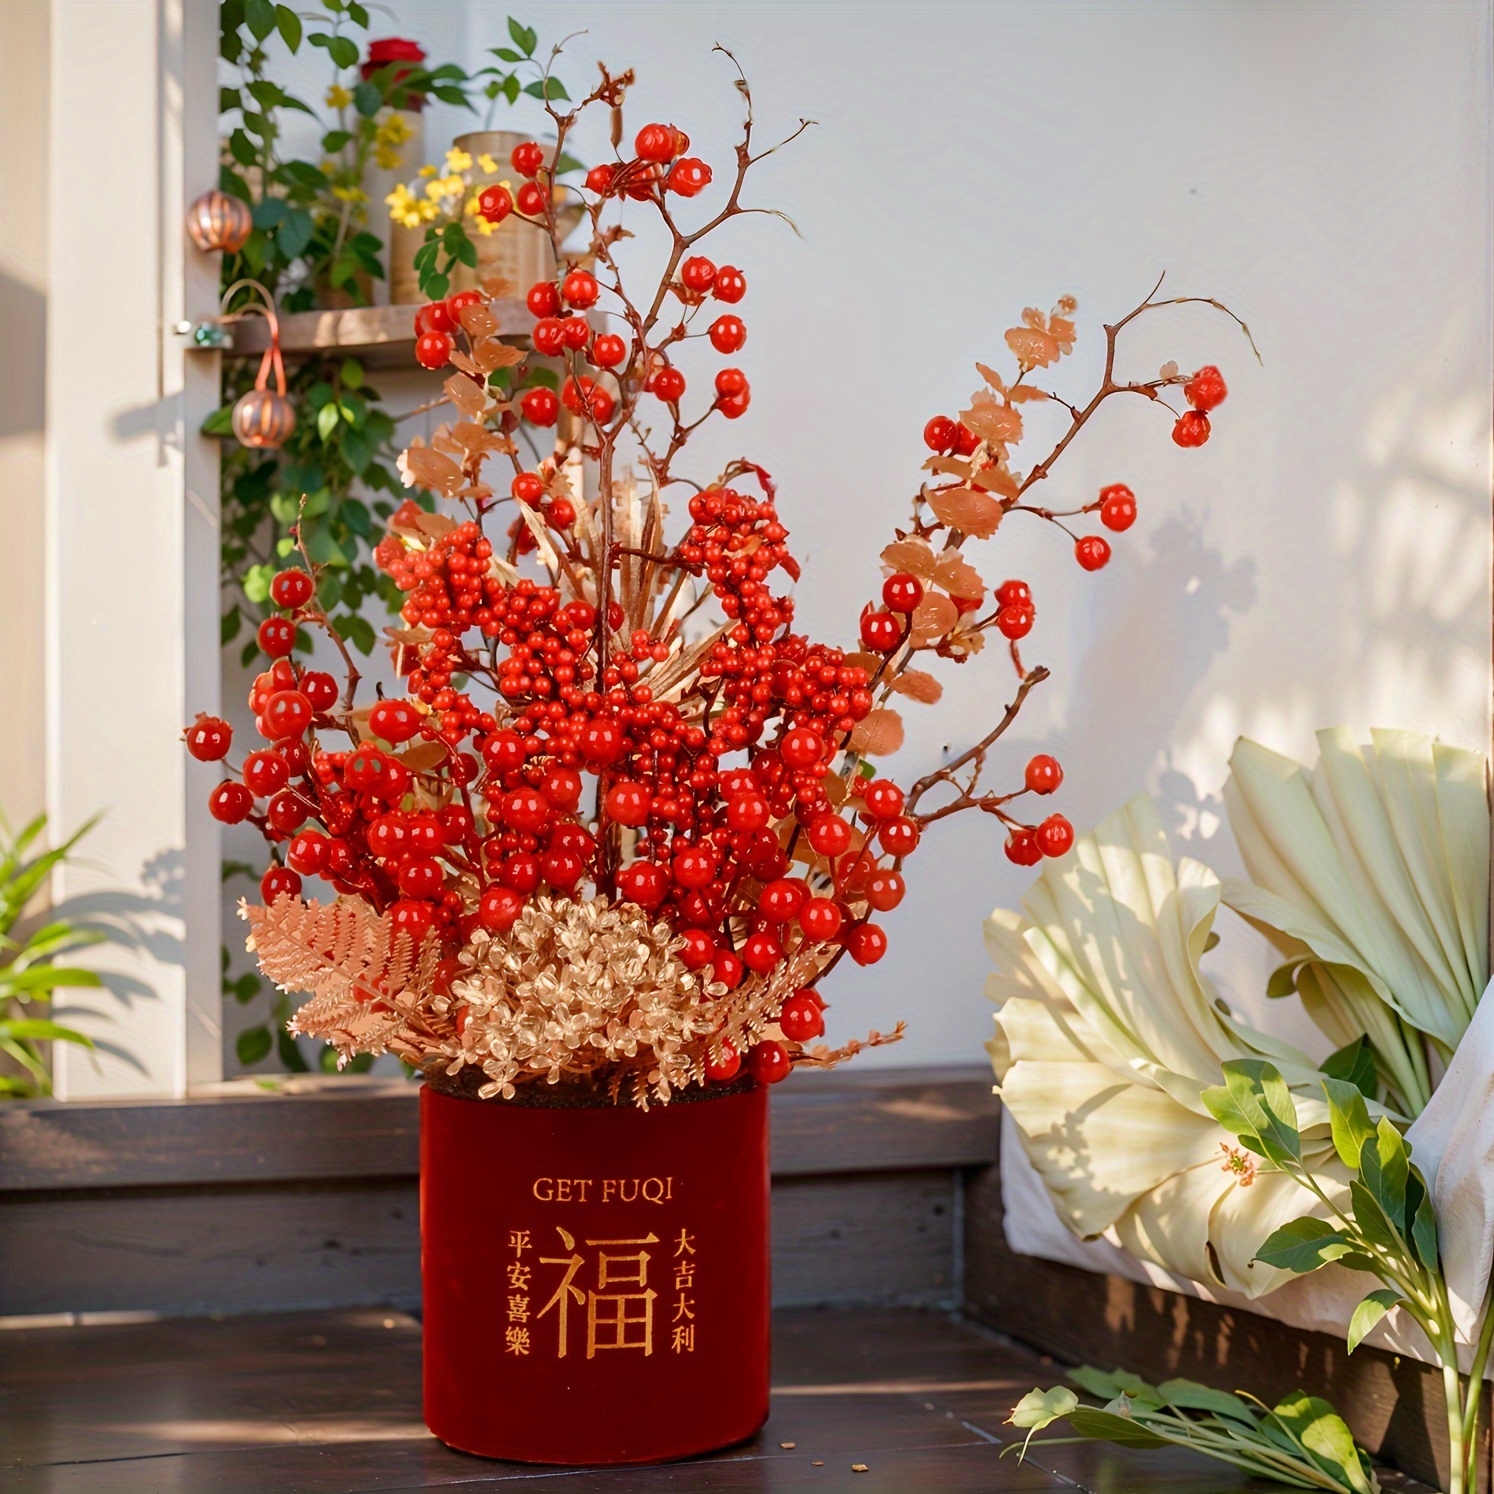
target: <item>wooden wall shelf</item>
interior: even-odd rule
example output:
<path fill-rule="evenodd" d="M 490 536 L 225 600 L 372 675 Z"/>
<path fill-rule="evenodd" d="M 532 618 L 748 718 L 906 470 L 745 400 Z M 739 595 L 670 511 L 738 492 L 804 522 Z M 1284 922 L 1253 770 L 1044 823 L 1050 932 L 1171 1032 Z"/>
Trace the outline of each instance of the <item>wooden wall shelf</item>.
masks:
<path fill-rule="evenodd" d="M 372 367 L 414 367 L 414 318 L 420 303 L 291 313 L 280 317 L 281 347 L 286 359 L 338 353 L 356 358 Z M 263 318 L 254 316 L 228 323 L 233 345 L 223 350 L 228 357 L 257 357 L 269 346 L 269 327 Z M 533 317 L 520 297 L 506 297 L 490 303 L 502 336 L 528 335 L 533 325 Z"/>

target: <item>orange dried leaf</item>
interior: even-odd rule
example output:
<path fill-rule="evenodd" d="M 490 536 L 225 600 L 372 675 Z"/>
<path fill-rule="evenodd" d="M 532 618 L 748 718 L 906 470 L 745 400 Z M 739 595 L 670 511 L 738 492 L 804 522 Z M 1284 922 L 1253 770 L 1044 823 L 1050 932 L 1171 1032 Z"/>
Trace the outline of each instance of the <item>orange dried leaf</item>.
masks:
<path fill-rule="evenodd" d="M 980 538 L 986 538 L 994 534 L 1003 516 L 1002 506 L 986 493 L 962 487 L 937 491 L 929 494 L 930 506 L 935 514 L 950 527 Z"/>
<path fill-rule="evenodd" d="M 1016 385 L 1007 391 L 1007 396 L 1013 403 L 1034 402 L 1046 400 L 1050 398 L 1049 394 L 1045 391 L 1029 385 Z"/>
<path fill-rule="evenodd" d="M 942 475 L 956 476 L 963 480 L 968 480 L 970 473 L 970 462 L 965 459 L 936 455 L 929 458 L 924 464 L 924 469 Z"/>
<path fill-rule="evenodd" d="M 446 396 L 465 420 L 479 420 L 486 413 L 488 401 L 482 388 L 465 375 L 457 374 L 449 378 L 444 385 Z"/>
<path fill-rule="evenodd" d="M 515 289 L 512 283 L 501 277 L 495 275 L 484 277 L 480 282 L 481 288 L 488 297 L 493 300 L 503 299 L 513 294 Z"/>
<path fill-rule="evenodd" d="M 1062 355 L 1058 340 L 1047 331 L 1028 325 L 1007 330 L 1004 339 L 1024 371 L 1036 367 L 1045 367 L 1054 362 Z M 1023 315 L 1035 314 L 1041 319 L 1041 313 L 1028 313 Z"/>
<path fill-rule="evenodd" d="M 943 636 L 957 624 L 959 613 L 950 598 L 938 592 L 929 592 L 923 598 L 912 616 L 912 636 L 915 643 L 922 644 Z"/>
<path fill-rule="evenodd" d="M 979 601 L 985 593 L 985 584 L 979 574 L 968 562 L 958 548 L 941 552 L 935 567 L 933 579 L 937 585 L 952 596 Z"/>
<path fill-rule="evenodd" d="M 497 332 L 499 324 L 486 303 L 475 303 L 462 308 L 459 316 L 459 320 L 464 330 L 473 338 L 489 336 Z"/>
<path fill-rule="evenodd" d="M 857 652 L 846 655 L 842 661 L 845 668 L 860 668 L 866 671 L 869 677 L 874 675 L 884 662 L 883 657 L 867 652 Z"/>
<path fill-rule="evenodd" d="M 1000 374 L 982 363 L 976 362 L 975 367 L 986 382 L 998 393 L 1006 395 L 1010 392 Z"/>
<path fill-rule="evenodd" d="M 412 773 L 425 772 L 437 766 L 447 758 L 448 751 L 444 743 L 434 741 L 429 741 L 416 744 L 397 756 Z"/>
<path fill-rule="evenodd" d="M 914 670 L 906 670 L 894 680 L 891 687 L 895 692 L 921 703 L 936 704 L 942 696 L 943 690 L 942 684 L 932 675 L 924 671 Z"/>
<path fill-rule="evenodd" d="M 850 740 L 851 748 L 867 756 L 888 756 L 899 750 L 904 742 L 904 730 L 901 716 L 895 711 L 885 708 L 876 708 L 854 727 Z"/>
<path fill-rule="evenodd" d="M 486 375 L 500 368 L 512 366 L 522 362 L 526 355 L 521 349 L 494 339 L 485 339 L 474 347 L 473 354 L 476 364 L 476 370 Z"/>
<path fill-rule="evenodd" d="M 975 474 L 973 481 L 980 488 L 1007 498 L 1016 498 L 1019 494 L 1019 484 L 1016 476 L 1002 465 L 992 465 Z"/>
<path fill-rule="evenodd" d="M 456 495 L 465 484 L 465 478 L 459 466 L 451 458 L 429 448 L 411 445 L 403 455 L 402 461 L 413 485 L 451 497 Z"/>
<path fill-rule="evenodd" d="M 414 520 L 416 528 L 424 535 L 430 538 L 440 538 L 458 527 L 456 520 L 445 514 L 420 512 Z"/>
<path fill-rule="evenodd" d="M 924 540 L 910 539 L 892 542 L 881 553 L 882 563 L 896 572 L 905 572 L 921 579 L 930 579 L 934 573 L 935 559 L 931 548 Z"/>
<path fill-rule="evenodd" d="M 1017 410 L 998 401 L 986 391 L 980 391 L 973 398 L 971 407 L 961 412 L 960 419 L 970 430 L 992 445 L 1002 446 L 1021 439 L 1023 428 L 1021 416 Z"/>

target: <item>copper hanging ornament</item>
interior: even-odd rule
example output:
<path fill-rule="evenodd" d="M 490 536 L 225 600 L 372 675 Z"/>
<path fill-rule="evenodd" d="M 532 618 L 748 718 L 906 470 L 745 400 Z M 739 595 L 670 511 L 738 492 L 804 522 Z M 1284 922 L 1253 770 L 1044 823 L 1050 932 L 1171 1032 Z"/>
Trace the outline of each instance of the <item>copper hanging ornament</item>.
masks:
<path fill-rule="evenodd" d="M 280 330 L 273 298 L 257 281 L 243 280 L 230 287 L 222 299 L 225 306 L 236 291 L 245 287 L 258 292 L 264 304 L 248 304 L 235 316 L 262 315 L 268 323 L 270 342 L 263 355 L 254 388 L 244 394 L 235 404 L 232 415 L 232 429 L 239 442 L 247 448 L 275 450 L 281 448 L 297 426 L 295 409 L 288 397 L 280 339 Z M 268 387 L 272 371 L 276 388 Z"/>
<path fill-rule="evenodd" d="M 216 188 L 199 196 L 188 209 L 185 222 L 186 231 L 195 246 L 203 252 L 221 251 L 232 254 L 241 249 L 253 229 L 251 211 L 247 203 Z"/>

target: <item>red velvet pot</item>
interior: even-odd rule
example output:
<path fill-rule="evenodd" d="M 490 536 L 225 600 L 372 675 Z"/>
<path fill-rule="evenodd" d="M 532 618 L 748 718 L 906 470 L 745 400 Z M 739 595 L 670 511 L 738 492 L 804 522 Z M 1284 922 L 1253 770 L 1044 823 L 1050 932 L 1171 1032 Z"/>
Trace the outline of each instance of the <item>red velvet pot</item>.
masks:
<path fill-rule="evenodd" d="M 421 1196 L 425 1421 L 449 1446 L 484 1457 L 570 1466 L 653 1462 L 701 1454 L 749 1438 L 767 1419 L 769 1389 L 769 1286 L 767 1092 L 757 1086 L 641 1110 L 629 1103 L 552 1106 L 461 1098 L 425 1085 L 421 1098 Z"/>

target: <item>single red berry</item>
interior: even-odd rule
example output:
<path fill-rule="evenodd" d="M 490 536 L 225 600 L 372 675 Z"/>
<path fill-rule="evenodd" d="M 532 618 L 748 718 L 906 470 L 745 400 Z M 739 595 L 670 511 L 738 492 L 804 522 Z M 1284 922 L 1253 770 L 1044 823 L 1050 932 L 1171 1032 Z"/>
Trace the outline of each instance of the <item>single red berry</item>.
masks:
<path fill-rule="evenodd" d="M 439 896 L 444 886 L 445 876 L 440 863 L 431 857 L 412 857 L 402 862 L 398 875 L 399 890 L 407 899 L 428 900 Z"/>
<path fill-rule="evenodd" d="M 1015 641 L 1025 636 L 1031 630 L 1035 620 L 1035 610 L 1029 605 L 1018 603 L 999 608 L 996 621 L 999 631 L 1010 640 Z"/>
<path fill-rule="evenodd" d="M 736 304 L 742 300 L 746 291 L 746 282 L 744 273 L 732 265 L 723 265 L 717 271 L 712 287 L 713 298 L 728 304 Z"/>
<path fill-rule="evenodd" d="M 541 281 L 532 285 L 526 296 L 526 307 L 537 318 L 558 317 L 561 309 L 560 294 L 556 286 L 550 281 Z"/>
<path fill-rule="evenodd" d="M 746 968 L 741 959 L 730 950 L 718 950 L 713 957 L 711 970 L 713 981 L 722 984 L 729 990 L 734 990 L 741 984 Z"/>
<path fill-rule="evenodd" d="M 736 795 L 727 802 L 726 815 L 728 828 L 735 832 L 749 832 L 764 829 L 772 818 L 768 800 L 758 793 Z"/>
<path fill-rule="evenodd" d="M 592 274 L 586 270 L 576 269 L 566 275 L 562 283 L 561 292 L 564 300 L 570 305 L 579 309 L 585 309 L 594 305 L 598 299 L 599 289 L 598 282 Z"/>
<path fill-rule="evenodd" d="M 453 339 L 448 333 L 430 332 L 422 335 L 415 341 L 415 359 L 425 368 L 435 370 L 448 366 L 454 347 Z"/>
<path fill-rule="evenodd" d="M 888 854 L 900 857 L 910 854 L 917 847 L 920 837 L 920 830 L 915 821 L 904 816 L 896 816 L 882 823 L 878 835 L 879 843 Z"/>
<path fill-rule="evenodd" d="M 722 1039 L 719 1044 L 719 1057 L 708 1054 L 704 1061 L 704 1070 L 706 1078 L 712 1082 L 723 1083 L 732 1080 L 739 1074 L 742 1064 L 741 1056 L 733 1043 L 728 1039 Z"/>
<path fill-rule="evenodd" d="M 487 186 L 478 196 L 478 213 L 489 223 L 500 223 L 513 211 L 514 202 L 509 190 L 501 184 Z"/>
<path fill-rule="evenodd" d="M 1053 793 L 1059 788 L 1063 780 L 1063 770 L 1055 758 L 1047 754 L 1038 754 L 1030 759 L 1025 770 L 1025 786 L 1030 791 L 1044 795 Z"/>
<path fill-rule="evenodd" d="M 842 926 L 843 917 L 840 909 L 834 901 L 826 898 L 810 898 L 797 916 L 800 926 L 806 938 L 813 942 L 827 942 L 837 936 Z"/>
<path fill-rule="evenodd" d="M 956 455 L 962 456 L 971 455 L 979 444 L 979 438 L 961 422 L 956 424 L 956 436 L 954 446 L 954 451 Z"/>
<path fill-rule="evenodd" d="M 311 830 L 301 832 L 292 838 L 287 848 L 287 861 L 292 869 L 304 875 L 317 875 L 327 866 L 332 842 L 326 835 L 317 831 Z"/>
<path fill-rule="evenodd" d="M 850 847 L 852 837 L 850 828 L 845 821 L 832 813 L 818 816 L 808 827 L 807 838 L 811 846 L 818 854 L 832 858 L 843 855 Z"/>
<path fill-rule="evenodd" d="M 444 301 L 437 301 L 421 307 L 416 313 L 414 330 L 417 337 L 428 332 L 452 333 L 458 327 L 455 319 Z"/>
<path fill-rule="evenodd" d="M 532 424 L 543 427 L 553 426 L 557 422 L 559 411 L 559 401 L 557 395 L 551 389 L 541 386 L 525 391 L 520 402 L 524 417 Z"/>
<path fill-rule="evenodd" d="M 1082 537 L 1075 543 L 1075 556 L 1081 567 L 1089 571 L 1095 571 L 1104 567 L 1111 558 L 1111 546 L 1102 536 L 1091 535 Z"/>
<path fill-rule="evenodd" d="M 741 349 L 746 339 L 746 328 L 742 320 L 734 314 L 723 314 L 712 323 L 709 329 L 709 338 L 714 348 L 720 353 L 731 354 Z"/>
<path fill-rule="evenodd" d="M 724 368 L 716 374 L 714 383 L 717 394 L 723 399 L 739 399 L 748 391 L 749 385 L 745 375 L 739 368 Z"/>
<path fill-rule="evenodd" d="M 244 763 L 242 774 L 246 786 L 255 798 L 266 798 L 285 786 L 289 778 L 289 770 L 284 758 L 272 749 L 261 749 L 248 754 Z"/>
<path fill-rule="evenodd" d="M 892 911 L 902 903 L 906 890 L 906 884 L 901 875 L 893 871 L 877 870 L 867 878 L 866 889 L 867 900 L 872 908 L 879 912 Z"/>
<path fill-rule="evenodd" d="M 1043 853 L 1033 830 L 1019 827 L 1011 831 L 1005 843 L 1004 850 L 1008 859 L 1018 866 L 1029 866 L 1037 864 L 1042 858 Z"/>
<path fill-rule="evenodd" d="M 888 779 L 875 779 L 866 785 L 863 795 L 868 813 L 877 820 L 886 820 L 900 815 L 904 809 L 905 797 L 900 787 Z"/>
<path fill-rule="evenodd" d="M 296 634 L 295 624 L 284 618 L 272 617 L 261 623 L 257 634 L 259 647 L 271 658 L 283 658 L 288 656 L 295 648 Z"/>
<path fill-rule="evenodd" d="M 225 780 L 216 786 L 209 797 L 209 809 L 212 817 L 223 823 L 234 824 L 242 822 L 253 809 L 254 796 L 244 784 L 234 780 Z"/>
<path fill-rule="evenodd" d="M 702 969 L 711 962 L 716 952 L 715 941 L 709 933 L 700 929 L 687 929 L 681 935 L 683 946 L 678 952 L 678 956 L 687 969 L 694 971 Z"/>
<path fill-rule="evenodd" d="M 584 182 L 587 189 L 597 194 L 604 195 L 611 191 L 614 170 L 612 166 L 604 163 L 594 167 L 588 172 Z"/>
<path fill-rule="evenodd" d="M 576 771 L 563 765 L 555 764 L 547 768 L 540 785 L 540 791 L 548 803 L 556 810 L 568 814 L 573 813 L 578 807 L 583 789 L 582 779 Z"/>
<path fill-rule="evenodd" d="M 330 674 L 323 671 L 308 671 L 301 677 L 300 688 L 310 702 L 314 711 L 323 712 L 331 709 L 338 699 L 339 690 L 336 682 Z"/>
<path fill-rule="evenodd" d="M 299 690 L 278 691 L 270 697 L 266 704 L 261 718 L 270 737 L 277 740 L 298 738 L 303 735 L 311 723 L 313 712 L 308 698 Z"/>
<path fill-rule="evenodd" d="M 672 866 L 674 881 L 688 890 L 698 890 L 707 886 L 716 876 L 719 864 L 716 856 L 711 851 L 701 848 L 694 847 L 683 850 L 675 856 Z"/>
<path fill-rule="evenodd" d="M 487 887 L 480 896 L 478 908 L 478 922 L 486 930 L 497 933 L 508 932 L 524 909 L 524 896 L 510 887 L 495 885 Z"/>
<path fill-rule="evenodd" d="M 561 322 L 564 346 L 573 351 L 579 351 L 585 347 L 591 336 L 591 328 L 583 316 L 570 316 Z"/>
<path fill-rule="evenodd" d="M 1100 491 L 1100 514 L 1102 525 L 1115 532 L 1121 532 L 1131 527 L 1137 517 L 1137 507 L 1134 494 L 1126 484 L 1111 484 Z"/>
<path fill-rule="evenodd" d="M 778 1041 L 766 1040 L 755 1045 L 749 1054 L 748 1065 L 753 1078 L 759 1083 L 766 1085 L 777 1083 L 786 1078 L 792 1066 L 787 1050 Z"/>
<path fill-rule="evenodd" d="M 560 892 L 569 892 L 577 885 L 586 870 L 586 859 L 577 851 L 562 847 L 549 849 L 541 858 L 540 865 L 543 876 L 548 885 Z"/>
<path fill-rule="evenodd" d="M 741 948 L 741 958 L 748 969 L 759 974 L 767 974 L 777 967 L 783 956 L 783 946 L 773 934 L 764 929 L 749 935 Z"/>
<path fill-rule="evenodd" d="M 1184 393 L 1189 403 L 1194 409 L 1205 413 L 1215 408 L 1225 400 L 1228 390 L 1219 369 L 1212 365 L 1206 365 L 1198 370 L 1184 386 Z"/>
<path fill-rule="evenodd" d="M 516 474 L 511 483 L 511 493 L 514 498 L 531 506 L 536 506 L 544 496 L 545 488 L 544 481 L 537 473 L 527 471 Z"/>
<path fill-rule="evenodd" d="M 262 901 L 265 906 L 270 906 L 280 899 L 287 897 L 298 897 L 302 888 L 302 879 L 297 873 L 284 866 L 271 866 L 261 879 L 260 890 Z"/>
<path fill-rule="evenodd" d="M 592 350 L 592 359 L 600 368 L 616 368 L 624 362 L 627 354 L 627 347 L 623 338 L 615 334 L 603 334 L 596 337 Z"/>
<path fill-rule="evenodd" d="M 543 147 L 536 142 L 524 142 L 513 149 L 510 157 L 513 168 L 522 175 L 532 179 L 544 166 L 545 156 Z"/>
<path fill-rule="evenodd" d="M 407 742 L 417 734 L 422 724 L 423 718 L 407 700 L 385 699 L 377 702 L 371 709 L 369 720 L 370 729 L 383 740 L 395 744 Z"/>
<path fill-rule="evenodd" d="M 958 438 L 959 427 L 950 417 L 940 415 L 932 418 L 926 423 L 923 432 L 923 439 L 928 448 L 937 453 L 947 453 L 953 450 Z"/>
<path fill-rule="evenodd" d="M 547 316 L 537 320 L 530 334 L 535 351 L 547 357 L 557 356 L 565 346 L 565 338 L 564 325 L 558 317 Z"/>
<path fill-rule="evenodd" d="M 455 325 L 462 326 L 462 314 L 467 308 L 484 304 L 486 298 L 483 292 L 475 289 L 468 289 L 453 293 L 447 297 L 445 303 Z"/>
<path fill-rule="evenodd" d="M 660 164 L 673 160 L 677 152 L 676 130 L 670 125 L 654 123 L 644 126 L 635 136 L 635 152 L 640 159 Z"/>
<path fill-rule="evenodd" d="M 710 290 L 716 278 L 717 270 L 713 262 L 702 256 L 692 256 L 684 261 L 680 268 L 680 280 L 688 289 L 702 294 Z"/>
<path fill-rule="evenodd" d="M 1066 853 L 1072 846 L 1075 838 L 1073 829 L 1069 821 L 1062 815 L 1054 814 L 1042 822 L 1035 831 L 1035 840 L 1043 856 L 1057 857 Z"/>
<path fill-rule="evenodd" d="M 924 589 L 917 577 L 904 573 L 897 573 L 885 579 L 882 594 L 885 605 L 893 612 L 903 614 L 911 613 L 916 610 L 924 595 Z"/>
<path fill-rule="evenodd" d="M 726 419 L 737 419 L 744 415 L 750 404 L 751 397 L 749 389 L 744 388 L 740 394 L 730 397 L 725 397 L 718 399 L 716 407 Z"/>
<path fill-rule="evenodd" d="M 824 757 L 824 742 L 818 734 L 806 727 L 797 727 L 785 734 L 779 750 L 784 760 L 792 768 L 807 768 L 817 765 Z"/>
<path fill-rule="evenodd" d="M 697 157 L 681 157 L 671 168 L 666 179 L 666 188 L 687 199 L 695 196 L 711 183 L 713 175 L 710 165 Z"/>
<path fill-rule="evenodd" d="M 1197 447 L 1206 443 L 1209 438 L 1211 428 L 1208 416 L 1200 410 L 1190 410 L 1183 413 L 1174 426 L 1172 438 L 1178 446 L 1188 448 Z"/>
<path fill-rule="evenodd" d="M 653 862 L 637 861 L 622 869 L 617 878 L 619 890 L 625 898 L 650 911 L 657 908 L 669 891 L 670 879 L 666 870 Z"/>
<path fill-rule="evenodd" d="M 686 383 L 684 375 L 674 366 L 665 366 L 657 371 L 653 378 L 653 392 L 662 402 L 676 404 L 685 392 Z"/>
<path fill-rule="evenodd" d="M 996 589 L 995 596 L 998 605 L 1004 607 L 1019 604 L 1032 606 L 1032 594 L 1028 584 L 1019 580 L 1007 579 Z"/>
<path fill-rule="evenodd" d="M 619 780 L 609 789 L 605 799 L 605 810 L 608 817 L 626 826 L 635 827 L 641 826 L 647 822 L 652 808 L 652 797 L 646 785 L 632 780 Z M 648 863 L 634 863 L 641 867 Z"/>
<path fill-rule="evenodd" d="M 434 911 L 427 902 L 408 899 L 401 899 L 393 904 L 389 910 L 391 927 L 395 935 L 404 934 L 409 936 L 412 944 L 417 946 L 422 943 L 434 925 Z"/>
<path fill-rule="evenodd" d="M 201 715 L 194 724 L 186 730 L 185 737 L 187 748 L 192 757 L 200 761 L 217 761 L 225 757 L 230 749 L 232 741 L 232 727 L 220 718 Z"/>
<path fill-rule="evenodd" d="M 846 950 L 858 965 L 866 966 L 876 963 L 885 955 L 888 945 L 887 936 L 881 928 L 873 924 L 864 923 L 852 929 L 846 939 Z"/>
<path fill-rule="evenodd" d="M 798 991 L 783 1004 L 778 1020 L 778 1024 L 785 1037 L 796 1043 L 806 1043 L 822 1035 L 824 1031 L 824 1019 L 820 1008 L 813 996 L 805 991 Z"/>
<path fill-rule="evenodd" d="M 902 637 L 903 629 L 892 613 L 884 611 L 865 611 L 860 622 L 860 635 L 863 645 L 872 652 L 888 655 L 897 647 Z"/>
<path fill-rule="evenodd" d="M 308 817 L 309 804 L 291 789 L 284 789 L 270 798 L 266 811 L 266 820 L 271 829 L 281 835 L 289 835 L 299 830 Z"/>
<path fill-rule="evenodd" d="M 758 911 L 765 917 L 778 924 L 787 923 L 796 917 L 808 898 L 807 885 L 801 880 L 785 878 L 775 878 L 765 885 L 759 898 Z"/>
<path fill-rule="evenodd" d="M 361 793 L 375 791 L 386 785 L 390 765 L 390 761 L 378 748 L 365 744 L 350 755 L 344 768 L 344 782 L 347 787 Z M 244 772 L 248 782 L 248 761 Z"/>
<path fill-rule="evenodd" d="M 289 610 L 293 610 L 304 606 L 310 601 L 314 591 L 314 584 L 310 575 L 302 569 L 288 569 L 278 573 L 271 582 L 270 595 L 276 606 Z"/>
<path fill-rule="evenodd" d="M 507 824 L 517 830 L 533 834 L 542 830 L 550 818 L 550 808 L 544 797 L 533 789 L 524 788 L 515 790 L 503 797 L 502 804 L 502 817 Z"/>
<path fill-rule="evenodd" d="M 574 506 L 568 499 L 559 497 L 552 499 L 544 515 L 550 527 L 558 531 L 569 529 L 575 523 L 576 513 Z"/>
<path fill-rule="evenodd" d="M 582 731 L 580 741 L 580 751 L 586 762 L 596 767 L 605 767 L 618 759 L 626 749 L 626 738 L 622 729 L 616 722 L 606 718 L 589 721 Z"/>
<path fill-rule="evenodd" d="M 499 868 L 498 879 L 502 886 L 526 896 L 538 888 L 541 875 L 539 861 L 535 856 L 525 853 L 517 853 L 504 860 Z"/>

